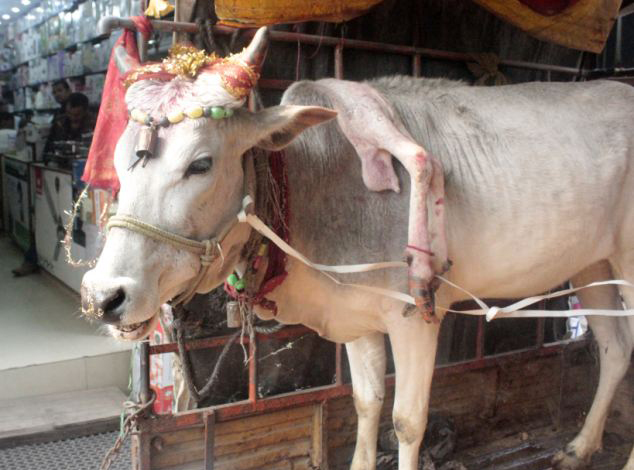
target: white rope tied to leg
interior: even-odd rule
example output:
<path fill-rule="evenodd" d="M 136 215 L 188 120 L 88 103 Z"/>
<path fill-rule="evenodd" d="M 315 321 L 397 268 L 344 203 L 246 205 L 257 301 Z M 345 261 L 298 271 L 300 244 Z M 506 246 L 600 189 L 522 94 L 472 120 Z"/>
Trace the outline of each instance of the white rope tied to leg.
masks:
<path fill-rule="evenodd" d="M 519 310 L 543 300 L 564 296 L 588 288 L 606 285 L 613 285 L 634 288 L 634 284 L 624 280 L 614 280 L 595 282 L 581 287 L 565 289 L 547 294 L 525 298 L 506 307 L 488 306 L 484 301 L 465 289 L 439 275 L 434 276 L 449 286 L 459 290 L 475 301 L 480 310 L 459 311 L 437 306 L 441 311 L 473 315 L 485 315 L 488 321 L 499 318 L 567 317 L 585 315 L 614 316 L 629 316 L 634 315 L 634 309 L 620 310 L 598 309 L 580 309 L 555 311 L 547 310 Z M 329 273 L 357 273 L 389 268 L 408 268 L 407 262 L 384 262 L 348 265 L 339 265 L 333 266 L 314 263 L 289 245 L 253 213 L 247 213 L 247 209 L 253 201 L 247 196 L 243 202 L 243 210 L 238 216 L 239 221 L 247 224 L 267 238 L 287 254 L 295 258 L 310 267 L 322 273 L 338 285 L 355 288 L 401 301 L 412 305 L 416 305 L 413 297 L 402 292 L 370 286 L 341 282 Z"/>

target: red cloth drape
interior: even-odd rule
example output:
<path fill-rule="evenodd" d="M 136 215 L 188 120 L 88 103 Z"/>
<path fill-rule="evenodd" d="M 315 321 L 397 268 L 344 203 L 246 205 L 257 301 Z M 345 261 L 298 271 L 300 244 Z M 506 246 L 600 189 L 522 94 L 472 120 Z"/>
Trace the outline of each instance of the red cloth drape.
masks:
<path fill-rule="evenodd" d="M 577 3 L 580 0 L 520 0 L 520 2 L 526 5 L 533 10 L 542 15 L 546 16 L 550 16 L 558 14 Z"/>
<path fill-rule="evenodd" d="M 84 172 L 81 179 L 95 188 L 110 189 L 116 192 L 119 188 L 119 181 L 115 171 L 113 159 L 115 147 L 128 122 L 128 112 L 124 102 L 125 90 L 123 83 L 124 76 L 120 73 L 114 58 L 115 52 L 119 46 L 123 47 L 130 58 L 139 63 L 139 56 L 134 31 L 126 29 L 113 48 L 108 68 L 98 116 L 93 138 Z M 147 39 L 151 34 L 152 26 L 148 19 L 144 17 L 131 17 L 138 31 Z"/>
<path fill-rule="evenodd" d="M 602 52 L 620 8 L 622 0 L 472 0 L 494 14 L 524 31 L 542 40 L 551 42 L 571 48 L 598 53 Z"/>

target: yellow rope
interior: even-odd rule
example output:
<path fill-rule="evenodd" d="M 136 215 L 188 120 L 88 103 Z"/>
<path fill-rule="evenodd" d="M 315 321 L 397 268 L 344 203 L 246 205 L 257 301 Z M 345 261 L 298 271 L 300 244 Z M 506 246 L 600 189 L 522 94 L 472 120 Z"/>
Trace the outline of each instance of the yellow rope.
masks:
<path fill-rule="evenodd" d="M 160 242 L 165 242 L 194 253 L 199 254 L 205 253 L 207 247 L 206 242 L 202 242 L 195 240 L 186 238 L 151 225 L 129 216 L 121 215 L 116 215 L 111 217 L 106 226 L 108 231 L 113 227 L 124 228 L 141 234 Z"/>
<path fill-rule="evenodd" d="M 139 220 L 130 216 L 120 215 L 116 215 L 111 217 L 107 224 L 106 229 L 109 230 L 114 227 L 126 229 L 140 234 L 160 242 L 167 243 L 190 252 L 200 255 L 200 269 L 194 281 L 190 283 L 189 288 L 178 296 L 174 301 L 174 305 L 182 303 L 185 304 L 194 296 L 198 287 L 205 277 L 212 262 L 219 256 L 224 260 L 220 244 L 216 238 L 200 241 L 186 238 L 176 234 L 164 230 Z M 217 250 L 218 254 L 213 252 Z"/>

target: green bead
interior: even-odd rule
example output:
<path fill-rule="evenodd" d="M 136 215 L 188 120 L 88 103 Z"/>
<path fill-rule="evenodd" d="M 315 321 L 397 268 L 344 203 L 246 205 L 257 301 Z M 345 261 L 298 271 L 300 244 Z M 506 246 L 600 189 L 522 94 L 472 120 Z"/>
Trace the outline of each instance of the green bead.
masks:
<path fill-rule="evenodd" d="M 231 108 L 225 108 L 225 117 L 230 117 L 234 114 L 234 110 Z"/>
<path fill-rule="evenodd" d="M 227 283 L 231 286 L 235 286 L 239 279 L 238 278 L 235 274 L 231 274 L 227 279 Z"/>
<path fill-rule="evenodd" d="M 235 286 L 234 286 L 236 290 L 241 291 L 245 289 L 246 285 L 244 280 L 243 279 L 239 279 L 235 284 Z"/>
<path fill-rule="evenodd" d="M 211 117 L 214 119 L 223 119 L 225 116 L 225 110 L 221 107 L 212 107 L 211 112 Z"/>

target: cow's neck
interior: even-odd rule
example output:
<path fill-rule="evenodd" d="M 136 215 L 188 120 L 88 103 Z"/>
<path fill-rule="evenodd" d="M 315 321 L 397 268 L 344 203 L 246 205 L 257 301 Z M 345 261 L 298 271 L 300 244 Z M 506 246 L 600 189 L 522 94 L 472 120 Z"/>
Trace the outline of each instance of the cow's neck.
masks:
<path fill-rule="evenodd" d="M 258 149 L 253 149 L 244 156 L 245 179 L 250 177 L 248 169 L 253 168 L 253 184 L 249 184 L 250 189 L 249 194 L 255 201 L 255 214 L 284 240 L 288 242 L 288 201 L 286 167 L 283 154 L 277 152 L 267 153 Z M 242 250 L 240 263 L 236 272 L 246 286 L 242 290 L 226 282 L 225 288 L 231 297 L 252 305 L 262 305 L 267 309 L 275 311 L 275 304 L 267 300 L 265 296 L 283 282 L 286 276 L 286 255 L 275 244 L 270 242 L 253 229 L 249 238 Z"/>

